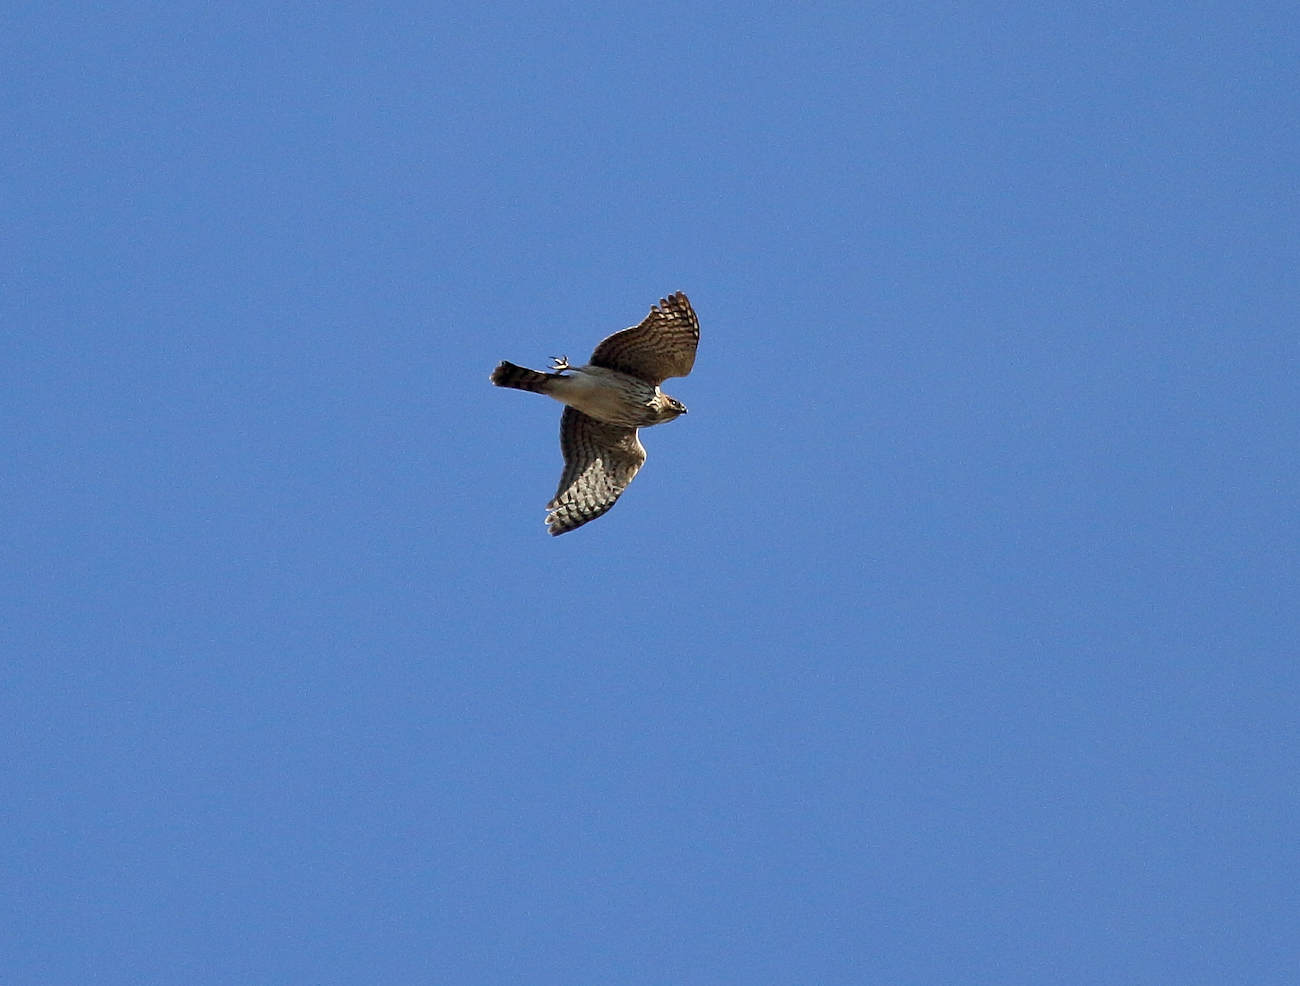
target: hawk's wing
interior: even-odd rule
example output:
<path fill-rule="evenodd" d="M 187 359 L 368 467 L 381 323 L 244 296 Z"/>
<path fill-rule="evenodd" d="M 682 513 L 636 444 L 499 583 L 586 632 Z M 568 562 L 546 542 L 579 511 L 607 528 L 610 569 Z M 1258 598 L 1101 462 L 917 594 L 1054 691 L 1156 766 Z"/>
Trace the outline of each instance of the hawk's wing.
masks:
<path fill-rule="evenodd" d="M 567 405 L 562 414 L 560 437 L 565 467 L 555 498 L 548 504 L 547 526 L 552 536 L 565 533 L 601 516 L 611 508 L 645 462 L 646 454 L 637 437 L 637 429 L 603 423 Z"/>
<path fill-rule="evenodd" d="M 679 291 L 651 308 L 647 317 L 638 325 L 613 334 L 599 344 L 589 360 L 590 364 L 627 373 L 657 386 L 670 377 L 681 377 L 690 374 L 694 362 L 699 338 L 698 320 L 686 296 Z"/>

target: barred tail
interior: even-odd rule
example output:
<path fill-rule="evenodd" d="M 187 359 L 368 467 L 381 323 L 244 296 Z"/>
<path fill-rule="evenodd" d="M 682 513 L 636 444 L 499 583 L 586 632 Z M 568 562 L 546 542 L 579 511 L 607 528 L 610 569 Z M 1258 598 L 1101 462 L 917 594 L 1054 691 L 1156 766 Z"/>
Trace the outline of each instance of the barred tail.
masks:
<path fill-rule="evenodd" d="M 495 386 L 541 393 L 546 393 L 546 383 L 558 374 L 550 374 L 522 367 L 503 360 L 491 375 L 490 380 Z"/>

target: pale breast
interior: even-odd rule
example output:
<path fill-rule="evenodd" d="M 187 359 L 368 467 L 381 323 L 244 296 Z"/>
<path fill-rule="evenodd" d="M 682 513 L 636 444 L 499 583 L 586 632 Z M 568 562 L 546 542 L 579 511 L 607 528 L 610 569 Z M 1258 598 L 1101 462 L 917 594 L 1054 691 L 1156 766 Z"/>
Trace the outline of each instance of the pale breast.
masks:
<path fill-rule="evenodd" d="M 628 375 L 601 367 L 584 366 L 574 368 L 563 376 L 553 379 L 547 389 L 548 395 L 600 421 L 631 427 L 642 427 L 655 423 L 658 419 L 653 406 L 657 389 L 652 385 Z"/>

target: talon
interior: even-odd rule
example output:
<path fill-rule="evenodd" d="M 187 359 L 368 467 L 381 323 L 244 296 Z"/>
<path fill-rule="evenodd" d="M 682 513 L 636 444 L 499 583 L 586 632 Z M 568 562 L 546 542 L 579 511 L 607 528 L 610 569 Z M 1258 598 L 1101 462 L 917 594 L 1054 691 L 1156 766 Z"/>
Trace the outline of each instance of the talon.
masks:
<path fill-rule="evenodd" d="M 569 362 L 565 356 L 559 357 L 552 357 L 554 365 L 551 369 L 551 372 L 560 372 L 571 369 Z"/>

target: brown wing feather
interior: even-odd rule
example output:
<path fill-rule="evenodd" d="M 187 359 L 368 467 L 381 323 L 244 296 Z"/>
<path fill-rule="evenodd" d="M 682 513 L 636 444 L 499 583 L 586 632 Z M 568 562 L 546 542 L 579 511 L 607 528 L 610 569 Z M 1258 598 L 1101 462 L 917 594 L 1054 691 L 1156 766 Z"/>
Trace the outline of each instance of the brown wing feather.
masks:
<path fill-rule="evenodd" d="M 593 365 L 620 371 L 637 377 L 657 386 L 670 377 L 687 376 L 693 367 L 699 338 L 698 320 L 686 296 L 678 291 L 652 307 L 648 315 L 640 324 L 609 336 L 596 347 L 589 362 Z"/>
<path fill-rule="evenodd" d="M 630 483 L 646 459 L 646 454 L 637 437 L 637 429 L 603 423 L 571 407 L 565 407 L 562 417 L 560 434 L 565 466 L 555 497 L 548 505 L 547 525 L 551 535 L 558 535 L 577 528 L 607 512 Z"/>

